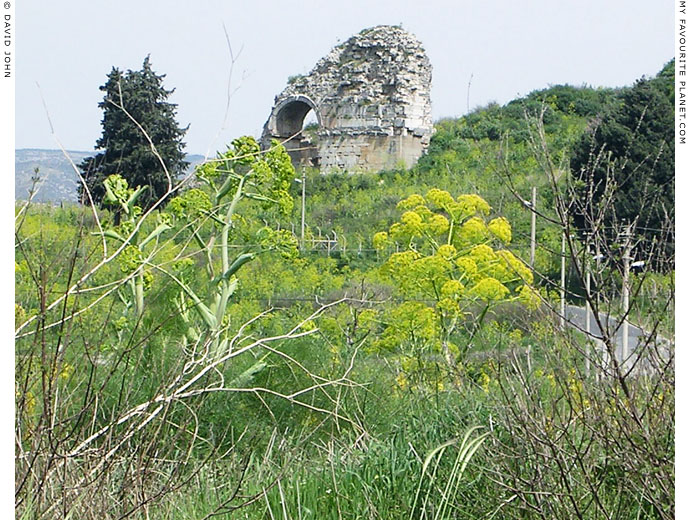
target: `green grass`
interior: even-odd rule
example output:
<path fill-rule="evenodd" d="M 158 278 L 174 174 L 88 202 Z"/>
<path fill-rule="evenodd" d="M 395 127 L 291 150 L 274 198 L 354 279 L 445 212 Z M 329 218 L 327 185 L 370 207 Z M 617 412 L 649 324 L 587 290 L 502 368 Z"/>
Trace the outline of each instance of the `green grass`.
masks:
<path fill-rule="evenodd" d="M 122 443 L 105 476 L 62 505 L 75 518 L 133 518 L 358 519 L 409 520 L 416 519 L 671 518 L 673 507 L 673 370 L 626 380 L 584 378 L 581 337 L 556 332 L 548 316 L 505 305 L 486 317 L 477 334 L 457 333 L 451 341 L 468 347 L 468 358 L 451 370 L 431 354 L 425 360 L 435 376 L 399 385 L 400 361 L 387 353 L 367 350 L 382 327 L 365 327 L 360 318 L 368 306 L 357 303 L 333 308 L 314 320 L 318 333 L 257 348 L 207 374 L 201 382 L 242 381 L 244 387 L 286 393 L 343 375 L 341 384 L 286 399 L 262 390 L 209 393 L 170 407 Z M 370 246 L 374 232 L 385 230 L 400 216 L 395 206 L 401 198 L 436 187 L 459 193 L 478 193 L 513 224 L 513 250 L 527 257 L 530 214 L 514 199 L 507 186 L 505 168 L 512 172 L 515 189 L 526 198 L 532 185 L 539 187 L 539 205 L 547 215 L 553 215 L 553 196 L 528 143 L 530 129 L 522 120 L 523 109 L 536 110 L 545 100 L 547 141 L 555 156 L 567 162 L 569 148 L 591 118 L 611 99 L 612 91 L 555 87 L 502 107 L 488 106 L 460 119 L 439 122 L 429 152 L 413 170 L 339 176 L 307 175 L 307 222 L 311 233 L 336 231 L 349 247 L 330 258 L 312 251 L 287 261 L 276 253 L 264 254 L 238 272 L 238 287 L 224 321 L 230 332 L 273 305 L 271 313 L 243 329 L 252 340 L 285 333 L 317 307 L 315 296 L 327 302 L 345 295 L 383 301 L 392 291 L 377 271 L 382 260 Z M 18 450 L 67 453 L 87 436 L 118 419 L 119 413 L 164 392 L 193 357 L 205 355 L 183 340 L 187 329 L 174 302 L 180 289 L 156 271 L 140 322 L 115 293 L 99 301 L 96 290 L 66 299 L 66 305 L 41 313 L 44 300 L 52 301 L 72 282 L 99 262 L 100 243 L 91 213 L 75 207 L 32 206 L 18 231 L 16 286 L 18 323 L 35 314 L 31 329 L 41 332 L 16 341 Z M 66 472 L 48 477 L 40 493 L 35 485 L 24 488 L 18 518 L 32 518 L 67 494 L 84 474 Z M 255 231 L 276 216 L 258 207 L 240 203 L 230 239 L 238 249 L 256 250 Z M 658 275 L 645 284 L 633 310 L 649 318 L 671 314 L 664 306 L 673 289 L 673 277 Z M 554 227 L 541 221 L 538 231 L 537 269 L 549 280 L 558 278 L 560 237 Z M 187 229 L 160 247 L 158 261 L 168 264 L 194 239 Z M 214 286 L 194 256 L 184 272 L 188 285 L 200 294 Z M 105 266 L 93 279 L 93 285 L 106 284 L 123 275 L 118 261 Z M 106 436 L 78 461 L 85 463 L 115 447 Z M 44 329 L 37 325 L 60 321 L 62 313 L 90 305 L 89 310 L 60 326 Z M 284 230 L 300 220 L 297 209 L 279 222 Z M 240 377 L 259 361 L 266 366 L 247 377 Z M 314 410 L 336 409 L 340 419 Z M 125 429 L 125 424 L 112 430 L 114 440 Z M 530 345 L 531 367 L 527 368 L 525 350 Z M 673 333 L 668 318 L 660 330 Z M 43 458 L 33 470 L 38 482 Z"/>

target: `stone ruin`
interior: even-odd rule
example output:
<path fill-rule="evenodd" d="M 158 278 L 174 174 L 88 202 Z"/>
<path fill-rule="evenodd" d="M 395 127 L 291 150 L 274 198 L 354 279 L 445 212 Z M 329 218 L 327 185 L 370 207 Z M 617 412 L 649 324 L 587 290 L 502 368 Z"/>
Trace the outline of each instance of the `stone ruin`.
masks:
<path fill-rule="evenodd" d="M 379 26 L 362 31 L 338 46 L 320 60 L 308 75 L 288 78 L 288 85 L 275 99 L 275 104 L 265 125 L 261 141 L 266 149 L 273 138 L 283 142 L 296 166 L 307 165 L 318 167 L 322 173 L 338 171 L 378 171 L 403 165 L 407 167 L 413 166 L 426 149 L 433 131 L 430 96 L 431 65 L 422 45 L 415 36 L 396 26 Z M 305 117 L 313 110 L 318 127 L 302 129 Z"/>

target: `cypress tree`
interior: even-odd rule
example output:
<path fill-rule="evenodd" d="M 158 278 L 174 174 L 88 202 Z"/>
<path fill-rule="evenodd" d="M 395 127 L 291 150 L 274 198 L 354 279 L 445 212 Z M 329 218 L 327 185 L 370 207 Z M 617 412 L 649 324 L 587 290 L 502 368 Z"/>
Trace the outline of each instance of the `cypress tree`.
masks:
<path fill-rule="evenodd" d="M 174 182 L 184 171 L 186 167 L 183 138 L 188 128 L 180 128 L 175 120 L 177 105 L 166 101 L 175 90 L 166 90 L 163 86 L 164 75 L 157 75 L 152 69 L 148 55 L 140 71 L 129 70 L 125 73 L 114 67 L 107 77 L 107 82 L 99 89 L 105 92 L 104 99 L 98 105 L 103 111 L 102 134 L 94 147 L 101 152 L 86 159 L 79 165 L 95 203 L 101 203 L 105 194 L 103 182 L 110 174 L 120 174 L 132 187 L 149 186 L 138 201 L 141 206 L 147 209 L 164 194 L 168 186 L 168 180 L 165 171 L 151 149 L 150 143 L 132 118 L 146 131 L 164 162 Z M 83 203 L 89 202 L 81 185 L 78 192 Z"/>

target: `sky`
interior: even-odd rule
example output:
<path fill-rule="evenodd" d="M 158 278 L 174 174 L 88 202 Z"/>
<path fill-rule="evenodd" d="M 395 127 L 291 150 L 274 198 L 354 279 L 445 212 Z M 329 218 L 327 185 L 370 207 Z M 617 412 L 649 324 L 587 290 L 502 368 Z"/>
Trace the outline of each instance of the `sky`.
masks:
<path fill-rule="evenodd" d="M 472 109 L 494 101 L 502 104 L 536 89 L 562 84 L 615 87 L 633 84 L 638 77 L 655 75 L 674 55 L 673 0 L 497 0 L 410 0 L 276 1 L 200 0 L 134 1 L 68 0 L 61 2 L 26 0 L 16 2 L 17 49 L 16 56 L 16 148 L 58 148 L 56 139 L 68 150 L 91 151 L 101 132 L 100 87 L 113 66 L 137 71 L 148 54 L 155 72 L 166 75 L 164 86 L 176 89 L 169 101 L 178 104 L 177 123 L 188 127 L 186 152 L 211 155 L 239 135 L 259 135 L 272 107 L 274 97 L 282 91 L 289 76 L 306 73 L 334 46 L 365 28 L 381 24 L 402 25 L 423 43 L 433 67 L 432 92 L 432 118 L 459 116 Z M 233 67 L 228 42 L 235 58 Z"/>

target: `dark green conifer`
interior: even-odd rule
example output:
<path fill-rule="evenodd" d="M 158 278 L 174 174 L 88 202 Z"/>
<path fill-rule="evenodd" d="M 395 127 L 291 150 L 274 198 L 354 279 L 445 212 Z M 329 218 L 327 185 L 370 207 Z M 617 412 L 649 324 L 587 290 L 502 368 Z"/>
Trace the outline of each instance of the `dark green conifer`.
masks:
<path fill-rule="evenodd" d="M 103 180 L 112 174 L 119 174 L 128 181 L 130 186 L 148 186 L 139 200 L 141 207 L 148 208 L 164 194 L 168 186 L 168 179 L 159 159 L 154 155 L 149 142 L 137 123 L 146 131 L 164 162 L 173 181 L 183 173 L 186 167 L 183 138 L 188 128 L 180 128 L 175 119 L 177 105 L 166 101 L 174 90 L 166 90 L 163 86 L 164 75 L 157 75 L 152 69 L 148 55 L 140 71 L 129 70 L 125 73 L 114 67 L 107 77 L 107 82 L 99 88 L 106 93 L 99 107 L 103 110 L 102 135 L 96 143 L 97 154 L 84 160 L 79 166 L 95 203 L 101 203 L 105 195 Z M 79 192 L 81 201 L 87 203 L 85 190 L 80 185 Z"/>

